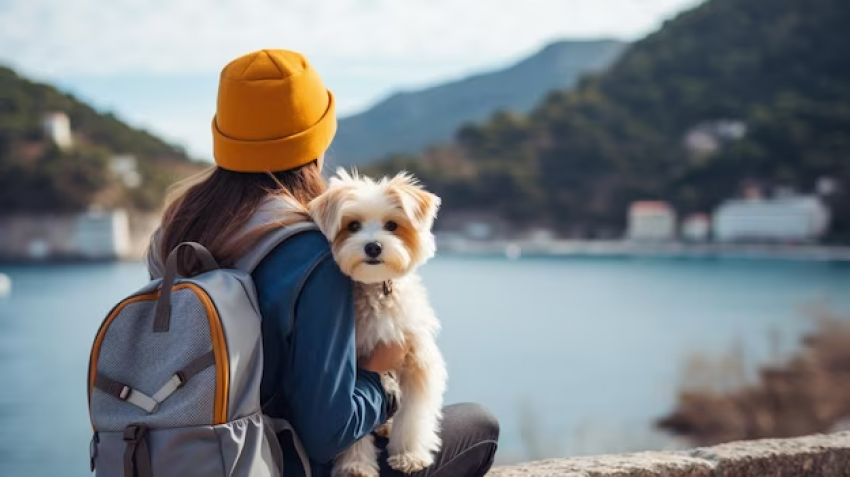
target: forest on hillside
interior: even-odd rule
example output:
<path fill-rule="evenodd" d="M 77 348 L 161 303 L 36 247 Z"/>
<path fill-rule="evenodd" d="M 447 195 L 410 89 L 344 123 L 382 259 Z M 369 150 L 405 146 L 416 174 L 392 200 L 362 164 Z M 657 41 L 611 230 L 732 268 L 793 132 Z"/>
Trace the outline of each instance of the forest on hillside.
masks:
<path fill-rule="evenodd" d="M 149 133 L 129 126 L 110 113 L 101 113 L 70 95 L 62 92 L 51 86 L 31 81 L 4 67 L 0 67 L 0 214 L 71 212 L 82 210 L 91 205 L 120 206 L 143 210 L 159 208 L 165 190 L 174 180 L 198 169 L 182 149 L 169 144 Z M 63 149 L 52 143 L 44 131 L 43 120 L 46 112 L 64 112 L 70 120 L 74 138 L 74 147 Z M 115 176 L 110 167 L 113 156 L 127 154 L 135 157 L 141 182 L 137 187 L 125 187 Z"/>
<path fill-rule="evenodd" d="M 829 178 L 840 187 L 827 200 L 833 211 L 832 240 L 850 241 L 850 61 L 846 61 L 850 45 L 850 3 L 843 0 L 711 0 L 666 22 L 660 30 L 633 44 L 606 73 L 583 79 L 575 89 L 553 92 L 529 114 L 498 113 L 482 124 L 468 124 L 458 131 L 452 144 L 438 146 L 421 156 L 393 156 L 368 171 L 377 174 L 409 169 L 443 197 L 446 211 L 494 211 L 518 225 L 544 225 L 573 236 L 611 235 L 623 230 L 628 203 L 641 199 L 669 200 L 680 214 L 711 211 L 721 200 L 737 195 L 744 184 L 789 188 L 808 194 L 821 178 Z M 745 135 L 722 139 L 714 150 L 695 150 L 685 146 L 689 133 L 724 123 L 744 124 Z"/>
<path fill-rule="evenodd" d="M 456 129 L 465 123 L 485 120 L 494 111 L 501 109 L 526 113 L 550 90 L 572 87 L 585 74 L 604 70 L 616 60 L 627 45 L 621 41 L 606 39 L 586 40 L 565 40 L 551 43 L 537 52 L 506 68 L 481 73 L 416 91 L 398 92 L 361 113 L 340 119 L 338 131 L 331 148 L 335 163 L 346 166 L 363 166 L 389 153 L 419 153 L 432 143 L 449 141 Z"/>

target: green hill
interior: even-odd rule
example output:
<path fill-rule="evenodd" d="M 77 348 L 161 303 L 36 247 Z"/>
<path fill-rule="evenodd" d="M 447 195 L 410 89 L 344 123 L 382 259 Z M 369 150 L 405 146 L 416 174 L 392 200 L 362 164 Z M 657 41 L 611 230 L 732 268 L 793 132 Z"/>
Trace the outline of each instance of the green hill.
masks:
<path fill-rule="evenodd" d="M 834 179 L 844 190 L 830 199 L 834 217 L 832 238 L 850 239 L 850 98 L 850 33 L 850 4 L 844 0 L 711 0 L 667 22 L 659 31 L 633 44 L 606 73 L 582 80 L 574 90 L 553 92 L 528 115 L 498 114 L 483 124 L 463 127 L 456 134 L 454 143 L 420 157 L 396 157 L 373 170 L 378 173 L 405 167 L 418 174 L 445 199 L 446 210 L 486 210 L 498 212 L 521 225 L 548 225 L 575 235 L 611 234 L 624 229 L 626 207 L 633 199 L 670 199 L 681 213 L 710 210 L 723 198 L 736 194 L 744 182 L 790 187 L 807 193 L 822 176 Z M 727 120 L 745 125 L 746 134 L 719 141 L 716 150 L 695 150 L 684 146 L 687 133 Z"/>
<path fill-rule="evenodd" d="M 182 149 L 166 143 L 149 133 L 129 126 L 111 115 L 102 113 L 51 86 L 27 80 L 8 68 L 0 67 L 0 214 L 78 211 L 90 205 L 120 206 L 143 210 L 159 207 L 165 189 L 174 180 L 198 169 Z M 45 135 L 43 123 L 45 114 L 51 111 L 64 112 L 70 120 L 74 143 L 70 148 L 59 148 Z M 141 181 L 138 187 L 127 187 L 112 173 L 111 162 L 114 155 L 131 155 L 135 157 Z"/>
<path fill-rule="evenodd" d="M 626 46 L 622 41 L 604 40 L 564 41 L 552 43 L 533 55 L 507 68 L 477 75 L 419 91 L 404 92 L 393 95 L 365 112 L 340 120 L 338 133 L 331 150 L 334 163 L 341 165 L 363 165 L 392 153 L 420 153 L 430 145 L 450 140 L 454 131 L 464 123 L 484 120 L 494 112 L 501 109 L 526 113 L 551 90 L 572 87 L 582 75 L 607 68 L 620 54 Z"/>

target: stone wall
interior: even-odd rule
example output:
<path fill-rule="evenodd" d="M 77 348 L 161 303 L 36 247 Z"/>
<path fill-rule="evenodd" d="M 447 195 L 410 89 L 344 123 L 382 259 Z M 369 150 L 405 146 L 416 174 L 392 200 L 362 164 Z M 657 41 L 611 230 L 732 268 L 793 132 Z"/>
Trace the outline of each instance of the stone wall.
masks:
<path fill-rule="evenodd" d="M 63 257 L 73 255 L 75 251 L 76 224 L 77 220 L 76 216 L 62 215 L 43 215 L 39 216 L 16 216 L 0 218 L 0 257 L 5 259 L 24 260 L 55 256 Z"/>
<path fill-rule="evenodd" d="M 94 243 L 81 243 L 81 240 L 92 242 L 91 238 L 81 233 L 80 223 L 85 214 L 47 215 L 32 216 L 8 216 L 0 217 L 0 261 L 20 261 L 24 262 L 75 259 L 86 259 L 88 248 L 102 246 Z M 116 258 L 134 260 L 141 258 L 147 246 L 150 236 L 158 225 L 159 214 L 149 214 L 131 213 L 128 220 L 124 221 L 122 233 L 129 242 Z"/>
<path fill-rule="evenodd" d="M 132 214 L 129 226 L 130 240 L 130 250 L 126 260 L 138 260 L 142 258 L 146 252 L 149 244 L 151 235 L 153 234 L 159 225 L 161 217 L 158 213 L 151 213 L 147 214 Z"/>
<path fill-rule="evenodd" d="M 850 476 L 850 431 L 831 434 L 814 435 L 791 439 L 773 439 L 730 443 L 711 447 L 672 452 L 647 452 L 630 454 L 546 460 L 496 468 L 489 473 L 489 477 L 551 476 L 580 477 L 760 477 L 765 476 L 788 477 L 827 477 Z"/>

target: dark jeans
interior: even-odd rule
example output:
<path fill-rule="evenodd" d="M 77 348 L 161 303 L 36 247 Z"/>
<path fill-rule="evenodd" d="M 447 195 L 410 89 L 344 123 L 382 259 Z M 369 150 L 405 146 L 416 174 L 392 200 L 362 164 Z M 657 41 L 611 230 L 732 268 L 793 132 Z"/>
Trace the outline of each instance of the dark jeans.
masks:
<path fill-rule="evenodd" d="M 409 475 L 416 477 L 482 477 L 490 470 L 497 448 L 499 433 L 499 425 L 497 420 L 489 411 L 477 404 L 465 403 L 450 405 L 444 408 L 441 434 L 442 440 L 441 450 L 436 456 L 434 465 L 415 474 L 405 474 L 390 468 L 387 464 L 386 439 L 376 436 L 375 443 L 381 449 L 380 462 L 380 477 L 403 477 Z"/>

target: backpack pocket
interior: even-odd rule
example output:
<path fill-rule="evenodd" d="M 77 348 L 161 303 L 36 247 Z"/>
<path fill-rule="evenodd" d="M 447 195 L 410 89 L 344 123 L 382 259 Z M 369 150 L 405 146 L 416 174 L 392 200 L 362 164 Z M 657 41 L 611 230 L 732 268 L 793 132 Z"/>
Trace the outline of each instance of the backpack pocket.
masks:
<path fill-rule="evenodd" d="M 140 426 L 129 426 L 123 431 L 99 432 L 92 448 L 92 456 L 97 476 L 125 477 L 278 477 L 282 475 L 282 453 L 271 423 L 260 412 L 221 425 L 151 429 Z"/>

